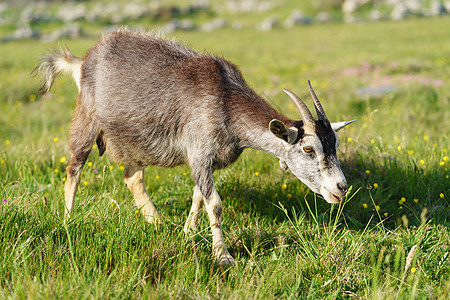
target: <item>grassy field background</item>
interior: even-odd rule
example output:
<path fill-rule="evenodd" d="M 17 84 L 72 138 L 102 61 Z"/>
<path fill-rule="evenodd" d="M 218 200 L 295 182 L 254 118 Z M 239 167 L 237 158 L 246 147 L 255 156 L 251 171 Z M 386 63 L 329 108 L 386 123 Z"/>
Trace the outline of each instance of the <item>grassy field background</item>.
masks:
<path fill-rule="evenodd" d="M 30 76 L 38 58 L 54 45 L 28 40 L 0 44 L 0 258 L 0 298 L 276 298 L 374 298 L 379 299 L 448 298 L 450 290 L 449 177 L 449 122 L 450 18 L 416 19 L 403 21 L 350 24 L 332 23 L 261 32 L 248 29 L 237 31 L 228 28 L 212 32 L 176 32 L 170 36 L 195 49 L 223 56 L 240 67 L 249 84 L 280 111 L 293 118 L 298 118 L 298 112 L 282 91 L 283 87 L 291 89 L 310 104 L 306 81 L 311 80 L 329 118 L 334 121 L 359 119 L 340 133 L 341 145 L 338 156 L 352 190 L 344 205 L 331 206 L 310 191 L 292 175 L 281 170 L 276 159 L 262 152 L 248 149 L 234 165 L 215 174 L 216 185 L 224 204 L 224 234 L 229 251 L 237 260 L 236 266 L 224 269 L 215 266 L 211 257 L 211 241 L 205 213 L 199 232 L 187 237 L 181 231 L 190 208 L 193 184 L 188 167 L 169 169 L 150 167 L 145 171 L 147 188 L 163 219 L 163 225 L 157 228 L 143 222 L 122 179 L 123 166 L 98 157 L 94 148 L 84 169 L 75 205 L 74 219 L 63 223 L 63 184 L 69 153 L 67 145 L 69 126 L 77 91 L 70 78 L 59 78 L 47 98 L 37 96 L 39 80 Z M 60 41 L 81 57 L 98 37 Z"/>

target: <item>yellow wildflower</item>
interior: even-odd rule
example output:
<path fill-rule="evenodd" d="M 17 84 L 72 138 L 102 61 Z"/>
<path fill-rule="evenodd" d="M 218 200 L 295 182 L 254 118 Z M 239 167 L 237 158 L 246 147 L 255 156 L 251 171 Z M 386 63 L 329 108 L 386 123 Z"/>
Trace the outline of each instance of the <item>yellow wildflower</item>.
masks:
<path fill-rule="evenodd" d="M 348 137 L 347 140 L 348 142 L 352 142 L 352 138 L 350 137 Z"/>
<path fill-rule="evenodd" d="M 377 183 L 374 183 L 373 186 L 376 190 L 379 186 Z"/>
<path fill-rule="evenodd" d="M 365 210 L 368 206 L 366 203 L 363 203 L 362 205 Z"/>
<path fill-rule="evenodd" d="M 447 162 L 448 160 L 448 156 L 444 156 L 443 159 L 444 162 Z"/>
<path fill-rule="evenodd" d="M 416 203 L 420 202 L 419 201 L 419 199 L 415 198 L 414 201 Z"/>
<path fill-rule="evenodd" d="M 0 159 L 0 163 L 3 164 L 5 164 L 5 160 L 4 159 Z"/>
<path fill-rule="evenodd" d="M 414 151 L 413 150 L 409 150 L 408 153 L 409 155 L 413 155 L 414 153 Z"/>
<path fill-rule="evenodd" d="M 410 271 L 412 271 L 410 272 L 414 274 L 416 272 L 416 268 L 412 267 Z"/>
<path fill-rule="evenodd" d="M 66 156 L 63 156 L 60 158 L 60 162 L 63 163 L 66 161 Z"/>
<path fill-rule="evenodd" d="M 161 178 L 159 177 L 161 176 L 157 175 L 156 174 L 155 179 L 159 180 Z"/>
<path fill-rule="evenodd" d="M 9 146 L 11 144 L 10 140 L 7 139 L 6 141 L 6 145 Z"/>
<path fill-rule="evenodd" d="M 383 215 L 384 217 L 388 217 L 388 213 L 386 211 Z"/>
<path fill-rule="evenodd" d="M 55 143 L 59 141 L 59 138 L 57 137 L 56 136 L 53 140 Z"/>
<path fill-rule="evenodd" d="M 93 163 L 92 162 L 88 162 L 88 166 L 91 167 L 92 167 Z"/>
<path fill-rule="evenodd" d="M 110 170 L 113 170 L 114 168 L 113 164 L 112 166 L 111 164 L 109 167 Z"/>
<path fill-rule="evenodd" d="M 440 193 L 439 197 L 442 198 L 444 198 L 445 197 L 443 193 Z"/>
<path fill-rule="evenodd" d="M 424 160 L 420 160 L 420 165 L 424 165 L 425 163 L 425 161 Z"/>
<path fill-rule="evenodd" d="M 402 150 L 401 146 L 397 146 L 397 150 L 400 151 Z"/>
<path fill-rule="evenodd" d="M 366 174 L 370 174 L 370 170 L 366 170 L 365 172 Z"/>
<path fill-rule="evenodd" d="M 125 168 L 123 165 L 120 165 L 119 168 L 122 172 Z M 185 175 L 184 173 L 183 175 Z"/>
<path fill-rule="evenodd" d="M 259 176 L 260 173 L 259 172 L 255 172 L 254 174 L 255 176 Z"/>
<path fill-rule="evenodd" d="M 287 184 L 282 184 L 281 188 L 284 190 L 288 189 L 287 188 Z"/>
<path fill-rule="evenodd" d="M 287 196 L 287 198 L 292 198 L 292 194 L 288 193 Z"/>
<path fill-rule="evenodd" d="M 424 141 L 428 141 L 429 139 L 430 138 L 426 135 L 424 135 L 423 138 Z"/>
<path fill-rule="evenodd" d="M 380 206 L 376 205 L 376 207 L 375 207 L 378 212 L 380 210 Z"/>
<path fill-rule="evenodd" d="M 54 169 L 54 173 L 57 174 L 59 173 L 59 170 L 58 169 Z"/>
<path fill-rule="evenodd" d="M 375 144 L 375 140 L 373 139 L 370 140 L 371 144 Z"/>
<path fill-rule="evenodd" d="M 445 164 L 444 160 L 443 162 L 442 160 L 440 163 L 440 166 L 444 166 Z"/>

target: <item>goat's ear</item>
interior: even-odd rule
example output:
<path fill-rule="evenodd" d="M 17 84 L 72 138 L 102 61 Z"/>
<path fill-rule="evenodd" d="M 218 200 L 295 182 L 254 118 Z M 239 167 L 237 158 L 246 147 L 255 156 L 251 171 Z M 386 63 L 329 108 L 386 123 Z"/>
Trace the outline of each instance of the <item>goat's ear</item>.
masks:
<path fill-rule="evenodd" d="M 355 120 L 340 122 L 331 123 L 331 126 L 333 130 L 337 132 L 339 130 L 356 121 L 356 118 Z"/>
<path fill-rule="evenodd" d="M 284 123 L 279 120 L 275 119 L 273 119 L 269 124 L 269 130 L 277 137 L 284 140 L 285 141 L 290 144 L 294 144 L 298 137 L 298 131 L 287 127 Z"/>
<path fill-rule="evenodd" d="M 280 168 L 285 171 L 288 170 L 288 167 L 286 163 L 283 159 L 280 159 L 279 162 Z"/>

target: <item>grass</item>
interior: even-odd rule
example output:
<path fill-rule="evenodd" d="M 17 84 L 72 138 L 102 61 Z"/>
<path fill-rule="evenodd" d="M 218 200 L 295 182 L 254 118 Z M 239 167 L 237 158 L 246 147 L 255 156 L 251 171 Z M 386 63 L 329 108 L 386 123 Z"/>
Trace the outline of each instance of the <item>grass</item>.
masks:
<path fill-rule="evenodd" d="M 68 78 L 59 78 L 48 98 L 37 97 L 38 79 L 29 77 L 37 59 L 51 46 L 30 40 L 2 44 L 0 50 L 0 200 L 0 290 L 2 298 L 338 298 L 402 299 L 447 298 L 450 292 L 449 175 L 449 88 L 448 81 L 450 41 L 448 37 L 449 18 L 357 24 L 326 24 L 262 33 L 246 29 L 239 31 L 224 29 L 213 33 L 181 32 L 175 34 L 177 39 L 197 49 L 221 55 L 240 66 L 249 84 L 289 117 L 298 117 L 294 106 L 281 91 L 282 87 L 290 88 L 310 104 L 305 81 L 310 78 L 330 119 L 338 121 L 357 118 L 358 122 L 340 132 L 341 143 L 339 159 L 352 191 L 343 206 L 330 206 L 312 193 L 293 176 L 280 170 L 276 159 L 262 152 L 247 150 L 234 165 L 215 174 L 216 185 L 224 203 L 224 234 L 229 251 L 237 260 L 237 265 L 227 269 L 215 267 L 211 257 L 211 241 L 205 213 L 198 233 L 187 237 L 181 232 L 190 207 L 193 185 L 189 169 L 185 166 L 169 169 L 150 167 L 145 171 L 147 187 L 165 223 L 157 228 L 145 223 L 136 210 L 122 179 L 122 166 L 99 157 L 94 149 L 83 172 L 73 219 L 63 223 L 63 183 L 69 154 L 67 144 L 69 123 L 75 103 L 76 87 Z M 81 55 L 96 42 L 94 38 L 64 41 L 75 54 Z M 378 87 L 384 84 L 397 86 L 395 90 L 378 94 L 362 94 L 357 91 L 368 86 Z"/>

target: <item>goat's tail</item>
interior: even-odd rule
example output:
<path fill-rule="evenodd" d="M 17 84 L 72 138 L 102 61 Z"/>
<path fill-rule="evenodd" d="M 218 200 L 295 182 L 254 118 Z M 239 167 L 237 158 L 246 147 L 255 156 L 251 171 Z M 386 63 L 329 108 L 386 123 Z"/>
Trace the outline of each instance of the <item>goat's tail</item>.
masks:
<path fill-rule="evenodd" d="M 46 56 L 39 59 L 39 63 L 32 73 L 33 77 L 39 73 L 43 73 L 42 85 L 39 91 L 40 95 L 48 93 L 53 84 L 56 77 L 62 73 L 67 73 L 71 74 L 73 78 L 76 83 L 79 90 L 80 90 L 81 67 L 83 60 L 77 57 L 73 56 L 69 49 L 60 47 L 60 48 L 52 51 Z"/>

